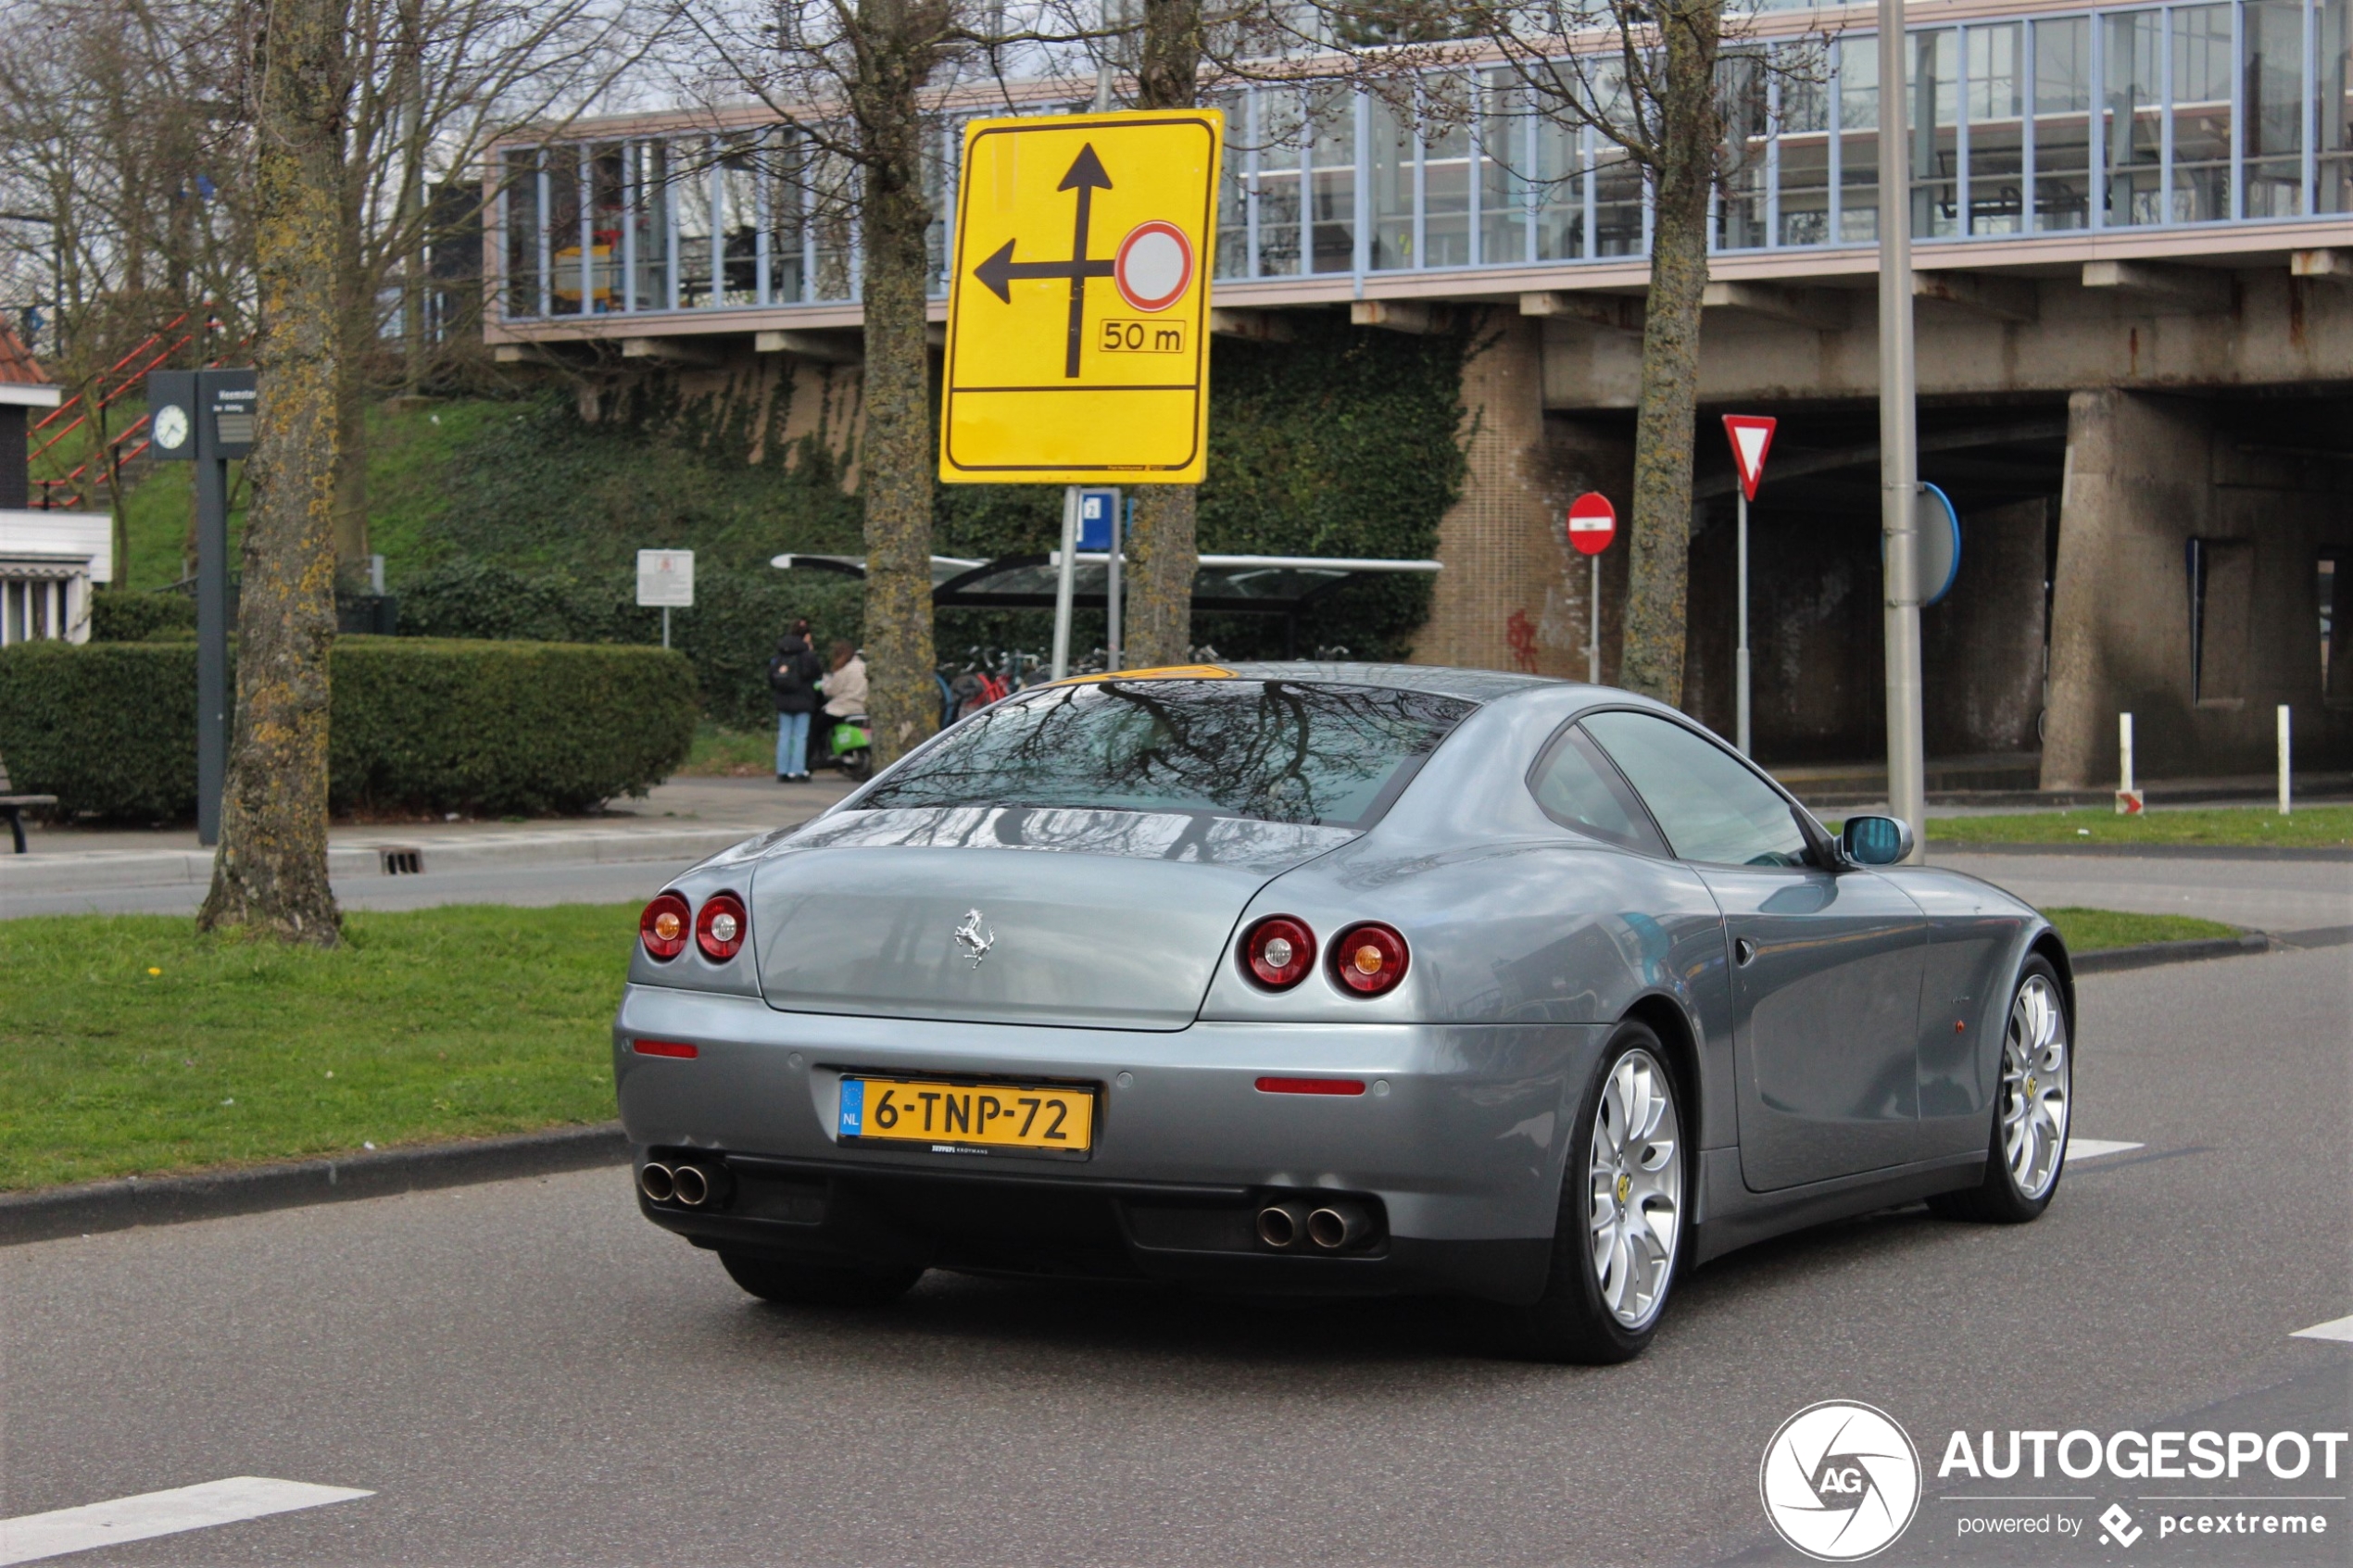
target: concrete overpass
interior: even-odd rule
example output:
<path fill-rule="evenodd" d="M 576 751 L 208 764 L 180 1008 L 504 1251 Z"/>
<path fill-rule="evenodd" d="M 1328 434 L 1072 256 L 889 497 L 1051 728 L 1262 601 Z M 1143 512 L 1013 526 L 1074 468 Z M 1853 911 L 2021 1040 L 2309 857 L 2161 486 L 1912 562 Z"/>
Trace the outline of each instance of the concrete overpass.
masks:
<path fill-rule="evenodd" d="M 2142 771 L 2155 777 L 2268 770 L 2276 704 L 2294 706 L 2302 762 L 2353 767 L 2353 596 L 2340 569 L 2353 546 L 2353 0 L 2249 0 L 2118 7 L 1931 0 L 1911 6 L 1915 259 L 1924 475 L 1955 496 L 1967 534 L 1961 582 L 1926 618 L 1931 757 L 1982 759 L 1981 774 L 2078 788 L 2114 777 L 2116 711 L 2137 714 Z M 1360 325 L 1411 332 L 1478 327 L 1464 397 L 1477 416 L 1468 486 L 1441 528 L 1439 596 L 1416 654 L 1430 660 L 1581 674 L 1588 608 L 1558 525 L 1568 497 L 1590 487 L 1627 499 L 1649 220 L 1642 181 L 1604 141 L 1527 116 L 1501 72 L 1481 76 L 1471 126 L 1421 135 L 1372 96 L 1256 87 L 1225 98 L 1231 133 L 1213 296 L 1220 332 L 1279 342 L 1292 312 L 1348 310 Z M 1876 46 L 1869 11 L 1762 11 L 1743 45 L 1800 69 L 1755 72 L 1734 166 L 1718 197 L 1702 353 L 1702 465 L 1695 517 L 1689 708 L 1730 728 L 1730 473 L 1713 433 L 1718 411 L 1772 412 L 1783 420 L 1755 524 L 1757 750 L 1780 763 L 1868 758 L 1881 747 L 1876 439 Z M 743 396 L 793 383 L 795 429 L 854 426 L 859 312 L 855 230 L 776 170 L 797 164 L 785 132 L 749 115 L 588 121 L 554 145 L 500 149 L 505 193 L 487 240 L 500 356 L 665 371 Z M 1605 558 L 1603 640 L 1611 671 L 1623 550 Z M 952 115 L 938 125 L 944 211 L 959 128 Z"/>

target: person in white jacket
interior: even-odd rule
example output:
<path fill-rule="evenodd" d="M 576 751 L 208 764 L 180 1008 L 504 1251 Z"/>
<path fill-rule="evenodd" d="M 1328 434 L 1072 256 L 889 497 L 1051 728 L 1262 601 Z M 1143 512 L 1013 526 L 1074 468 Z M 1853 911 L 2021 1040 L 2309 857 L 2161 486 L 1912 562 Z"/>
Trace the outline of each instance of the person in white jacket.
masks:
<path fill-rule="evenodd" d="M 864 715 L 868 700 L 868 683 L 865 664 L 851 644 L 837 639 L 830 646 L 830 671 L 819 684 L 825 696 L 824 711 L 835 720 Z"/>

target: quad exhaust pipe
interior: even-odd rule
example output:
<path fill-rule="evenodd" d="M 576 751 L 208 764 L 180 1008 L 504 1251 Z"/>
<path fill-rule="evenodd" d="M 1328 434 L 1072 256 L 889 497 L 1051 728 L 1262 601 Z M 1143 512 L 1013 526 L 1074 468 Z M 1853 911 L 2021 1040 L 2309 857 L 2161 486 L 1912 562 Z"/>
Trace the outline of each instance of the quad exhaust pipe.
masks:
<path fill-rule="evenodd" d="M 1286 1251 L 1303 1248 L 1319 1252 L 1339 1252 L 1363 1245 L 1373 1238 L 1378 1229 L 1370 1208 L 1354 1200 L 1338 1198 L 1320 1203 L 1301 1199 L 1285 1199 L 1266 1204 L 1256 1214 L 1256 1233 L 1261 1244 L 1272 1250 Z"/>
<path fill-rule="evenodd" d="M 722 1206 L 732 1185 L 724 1170 L 688 1162 L 648 1161 L 639 1171 L 638 1185 L 648 1199 L 658 1204 L 672 1204 L 689 1209 Z"/>
<path fill-rule="evenodd" d="M 1256 1230 L 1260 1241 L 1271 1249 L 1288 1249 L 1294 1246 L 1305 1231 L 1309 1217 L 1308 1205 L 1293 1201 L 1267 1205 L 1261 1210 L 1256 1218 Z"/>
<path fill-rule="evenodd" d="M 1362 1205 L 1345 1200 L 1333 1202 L 1315 1209 L 1308 1216 L 1306 1227 L 1309 1239 L 1314 1246 L 1325 1251 L 1338 1251 L 1359 1244 L 1368 1238 L 1372 1232 L 1371 1218 Z"/>

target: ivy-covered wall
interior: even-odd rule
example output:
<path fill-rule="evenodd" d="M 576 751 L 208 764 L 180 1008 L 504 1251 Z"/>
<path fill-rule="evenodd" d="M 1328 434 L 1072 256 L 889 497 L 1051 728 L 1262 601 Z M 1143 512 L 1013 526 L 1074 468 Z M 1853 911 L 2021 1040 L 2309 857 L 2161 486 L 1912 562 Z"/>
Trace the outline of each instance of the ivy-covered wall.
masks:
<path fill-rule="evenodd" d="M 779 552 L 860 553 L 860 506 L 840 454 L 813 435 L 786 442 L 788 381 L 772 397 L 682 399 L 657 380 L 592 424 L 559 395 L 516 404 L 510 418 L 485 420 L 447 461 L 437 515 L 422 529 L 415 568 L 395 575 L 404 633 L 646 642 L 659 635 L 659 613 L 634 608 L 634 552 L 655 546 L 697 551 L 697 607 L 673 615 L 673 642 L 694 662 L 711 715 L 725 723 L 761 723 L 770 710 L 761 671 L 775 637 L 797 615 L 812 620 L 821 639 L 858 639 L 862 611 L 856 582 L 767 565 Z M 1353 329 L 1340 314 L 1297 312 L 1297 338 L 1282 345 L 1219 339 L 1213 353 L 1210 471 L 1201 497 L 1201 547 L 1207 552 L 1421 558 L 1434 553 L 1439 524 L 1463 484 L 1461 378 L 1466 339 Z M 1059 486 L 939 486 L 935 549 L 975 558 L 1053 548 L 1059 534 Z M 1340 645 L 1361 659 L 1403 657 L 1430 602 L 1428 579 L 1415 576 L 1353 584 L 1302 618 L 1298 651 Z M 945 611 L 937 633 L 942 660 L 962 661 L 967 647 L 1045 649 L 1051 637 L 1049 613 Z M 1230 658 L 1283 654 L 1279 620 L 1202 616 L 1194 635 Z M 1102 641 L 1101 617 L 1081 617 L 1074 640 L 1081 650 Z"/>

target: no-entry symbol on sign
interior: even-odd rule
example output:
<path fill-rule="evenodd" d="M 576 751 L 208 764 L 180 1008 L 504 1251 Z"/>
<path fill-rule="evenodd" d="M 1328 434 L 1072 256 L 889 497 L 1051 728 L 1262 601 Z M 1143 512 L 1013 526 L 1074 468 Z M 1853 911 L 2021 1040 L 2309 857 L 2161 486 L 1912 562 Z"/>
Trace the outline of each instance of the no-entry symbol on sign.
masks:
<path fill-rule="evenodd" d="M 1585 493 L 1571 503 L 1567 521 L 1567 534 L 1570 546 L 1580 554 L 1593 556 L 1604 552 L 1614 540 L 1617 525 L 1617 517 L 1612 504 L 1600 493 Z"/>

